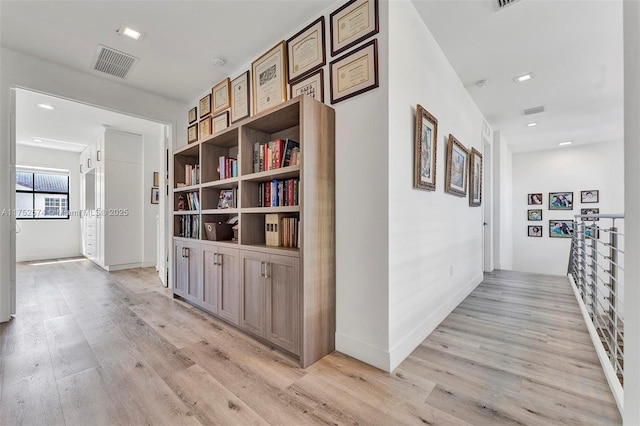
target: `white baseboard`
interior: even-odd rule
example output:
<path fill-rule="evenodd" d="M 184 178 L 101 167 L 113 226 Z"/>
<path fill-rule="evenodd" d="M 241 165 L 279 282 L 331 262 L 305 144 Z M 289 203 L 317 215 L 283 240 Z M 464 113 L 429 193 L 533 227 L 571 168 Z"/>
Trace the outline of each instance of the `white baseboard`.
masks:
<path fill-rule="evenodd" d="M 336 333 L 335 336 L 336 350 L 382 370 L 390 373 L 390 357 L 388 352 L 376 347 L 340 333 Z"/>
<path fill-rule="evenodd" d="M 42 253 L 31 254 L 16 256 L 16 262 L 26 262 L 46 260 L 57 259 L 69 258 L 76 257 L 80 257 L 83 255 L 79 252 L 74 251 L 72 252 Z"/>
<path fill-rule="evenodd" d="M 156 267 L 156 260 L 154 259 L 150 259 L 152 260 L 147 260 L 142 263 L 142 266 L 143 268 Z"/>

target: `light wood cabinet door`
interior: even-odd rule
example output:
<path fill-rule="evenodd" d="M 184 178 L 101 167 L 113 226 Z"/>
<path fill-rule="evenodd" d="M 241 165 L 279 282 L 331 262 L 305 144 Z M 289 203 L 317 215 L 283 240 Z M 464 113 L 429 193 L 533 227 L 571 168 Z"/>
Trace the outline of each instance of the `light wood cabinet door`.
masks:
<path fill-rule="evenodd" d="M 301 320 L 300 315 L 300 291 L 299 258 L 285 256 L 269 255 L 266 270 L 267 279 L 266 292 L 266 338 L 275 344 L 297 355 L 300 353 L 299 346 Z"/>
<path fill-rule="evenodd" d="M 185 250 L 189 273 L 189 278 L 187 288 L 187 299 L 191 300 L 198 303 L 202 300 L 202 282 L 200 272 L 202 261 L 202 251 L 199 245 L 194 243 L 185 243 Z"/>
<path fill-rule="evenodd" d="M 215 314 L 218 314 L 218 302 L 220 282 L 218 260 L 219 256 L 216 247 L 208 246 L 203 246 L 202 255 L 202 259 L 203 263 L 202 268 L 202 280 L 203 284 L 202 289 L 202 299 L 200 302 L 201 306 L 206 309 Z"/>
<path fill-rule="evenodd" d="M 265 319 L 265 292 L 266 280 L 264 276 L 265 257 L 263 254 L 249 251 L 242 251 L 240 256 L 241 266 L 241 280 L 242 286 L 240 327 L 254 334 L 265 337 L 264 321 Z"/>
<path fill-rule="evenodd" d="M 179 296 L 186 297 L 188 285 L 190 279 L 189 272 L 189 259 L 185 256 L 186 252 L 185 242 L 177 241 L 174 244 L 174 258 L 175 262 L 174 275 L 174 293 Z"/>
<path fill-rule="evenodd" d="M 217 312 L 219 316 L 234 324 L 239 325 L 240 317 L 240 294 L 241 286 L 239 276 L 239 251 L 236 249 L 231 249 L 219 247 L 217 259 L 218 275 L 218 283 Z"/>

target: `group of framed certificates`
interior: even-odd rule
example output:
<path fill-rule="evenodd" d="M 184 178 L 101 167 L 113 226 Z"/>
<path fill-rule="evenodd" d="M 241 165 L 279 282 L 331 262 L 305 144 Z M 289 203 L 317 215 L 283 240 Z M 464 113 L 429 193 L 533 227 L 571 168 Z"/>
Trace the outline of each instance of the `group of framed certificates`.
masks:
<path fill-rule="evenodd" d="M 189 111 L 188 143 L 221 131 L 230 125 L 252 115 L 258 114 L 304 93 L 324 103 L 324 73 L 323 68 L 326 64 L 325 29 L 325 19 L 323 15 L 286 41 L 281 41 L 253 62 L 250 81 L 249 70 L 232 80 L 227 78 L 214 86 L 210 94 L 201 99 L 198 106 Z M 334 60 L 329 64 L 331 105 L 378 87 L 378 74 L 377 39 L 373 40 Z M 379 0 L 351 0 L 330 14 L 331 57 L 339 55 L 379 32 Z M 198 107 L 201 120 L 196 124 Z"/>

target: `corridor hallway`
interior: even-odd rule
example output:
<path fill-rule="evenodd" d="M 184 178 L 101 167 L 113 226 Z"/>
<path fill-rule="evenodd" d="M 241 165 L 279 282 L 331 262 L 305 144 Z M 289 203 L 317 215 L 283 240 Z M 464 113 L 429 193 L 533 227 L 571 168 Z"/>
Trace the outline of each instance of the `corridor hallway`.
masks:
<path fill-rule="evenodd" d="M 18 264 L 18 317 L 0 328 L 0 425 L 159 424 L 365 424 L 388 425 L 415 424 L 443 425 L 552 424 L 621 424 L 621 420 L 567 278 L 499 271 L 485 275 L 485 280 L 391 375 L 335 352 L 303 371 L 285 356 L 191 306 L 172 299 L 169 291 L 162 288 L 152 269 L 106 273 L 85 260 L 42 265 Z"/>

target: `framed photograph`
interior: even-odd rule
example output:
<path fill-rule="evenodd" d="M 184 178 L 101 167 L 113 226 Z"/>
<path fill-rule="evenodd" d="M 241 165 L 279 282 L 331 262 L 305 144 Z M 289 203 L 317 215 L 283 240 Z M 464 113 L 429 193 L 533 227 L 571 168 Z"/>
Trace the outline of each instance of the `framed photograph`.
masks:
<path fill-rule="evenodd" d="M 326 64 L 325 41 L 325 21 L 324 16 L 322 16 L 288 40 L 287 41 L 288 73 L 288 80 L 290 83 L 303 77 Z"/>
<path fill-rule="evenodd" d="M 334 56 L 344 51 L 379 32 L 379 11 L 378 0 L 351 0 L 330 14 L 331 55 Z"/>
<path fill-rule="evenodd" d="M 583 208 L 585 209 L 581 209 L 581 215 L 594 215 L 599 214 L 599 208 Z M 585 218 L 585 220 L 590 221 L 599 221 L 599 218 Z"/>
<path fill-rule="evenodd" d="M 212 135 L 212 117 L 209 115 L 203 119 L 198 123 L 199 127 L 198 131 L 201 138 Z"/>
<path fill-rule="evenodd" d="M 474 148 L 471 149 L 469 164 L 469 205 L 473 207 L 481 206 L 482 200 L 482 154 Z"/>
<path fill-rule="evenodd" d="M 437 143 L 437 138 L 438 120 L 420 105 L 416 105 L 416 122 L 414 152 L 414 188 L 431 191 L 435 191 L 436 187 Z"/>
<path fill-rule="evenodd" d="M 212 100 L 213 104 L 212 109 L 212 114 L 216 114 L 229 108 L 231 103 L 230 98 L 230 80 L 231 79 L 227 78 L 220 82 L 212 88 Z"/>
<path fill-rule="evenodd" d="M 194 123 L 197 119 L 197 107 L 194 107 L 188 111 L 188 123 L 190 124 Z"/>
<path fill-rule="evenodd" d="M 448 138 L 446 163 L 445 184 L 445 192 L 458 196 L 463 197 L 467 196 L 467 175 L 469 168 L 467 163 L 469 155 L 468 151 L 451 133 Z"/>
<path fill-rule="evenodd" d="M 569 220 L 549 220 L 549 237 L 554 238 L 571 238 L 573 231 L 573 221 Z"/>
<path fill-rule="evenodd" d="M 542 205 L 543 203 L 543 194 L 541 193 L 531 193 L 529 194 L 528 195 L 528 205 Z"/>
<path fill-rule="evenodd" d="M 211 94 L 209 94 L 199 100 L 200 118 L 201 118 L 205 117 L 211 113 Z"/>
<path fill-rule="evenodd" d="M 528 226 L 528 237 L 542 237 L 542 226 L 534 225 L 532 226 Z"/>
<path fill-rule="evenodd" d="M 310 96 L 321 102 L 324 102 L 324 71 L 321 69 L 309 75 L 291 83 L 290 88 L 290 100 L 302 94 Z"/>
<path fill-rule="evenodd" d="M 588 190 L 584 191 L 581 191 L 581 203 L 598 203 L 599 201 L 599 190 Z"/>
<path fill-rule="evenodd" d="M 229 111 L 225 111 L 225 112 L 213 117 L 213 134 L 215 134 L 229 127 Z"/>
<path fill-rule="evenodd" d="M 188 143 L 193 143 L 198 141 L 198 125 L 197 123 L 188 127 Z"/>
<path fill-rule="evenodd" d="M 250 83 L 249 76 L 249 70 L 234 79 L 231 83 L 231 106 L 230 113 L 231 123 L 234 123 L 250 116 L 250 100 L 249 87 Z"/>
<path fill-rule="evenodd" d="M 573 192 L 553 192 L 549 194 L 549 210 L 573 210 Z"/>
<path fill-rule="evenodd" d="M 330 86 L 331 104 L 345 100 L 378 87 L 379 86 L 378 71 L 377 40 L 375 39 L 370 42 L 330 63 Z"/>
<path fill-rule="evenodd" d="M 584 234 L 587 239 L 600 239 L 600 230 L 598 226 L 593 223 L 585 226 L 584 230 Z"/>
<path fill-rule="evenodd" d="M 286 89 L 286 49 L 285 42 L 281 41 L 255 61 L 252 63 L 253 99 L 253 111 L 254 115 L 267 110 L 285 101 L 287 96 Z"/>
<path fill-rule="evenodd" d="M 159 204 L 160 196 L 160 192 L 159 188 L 151 188 L 151 204 Z"/>
<path fill-rule="evenodd" d="M 543 219 L 543 213 L 542 209 L 531 209 L 527 210 L 527 220 L 530 221 L 542 221 Z"/>
<path fill-rule="evenodd" d="M 153 187 L 159 187 L 159 172 L 153 172 Z"/>

